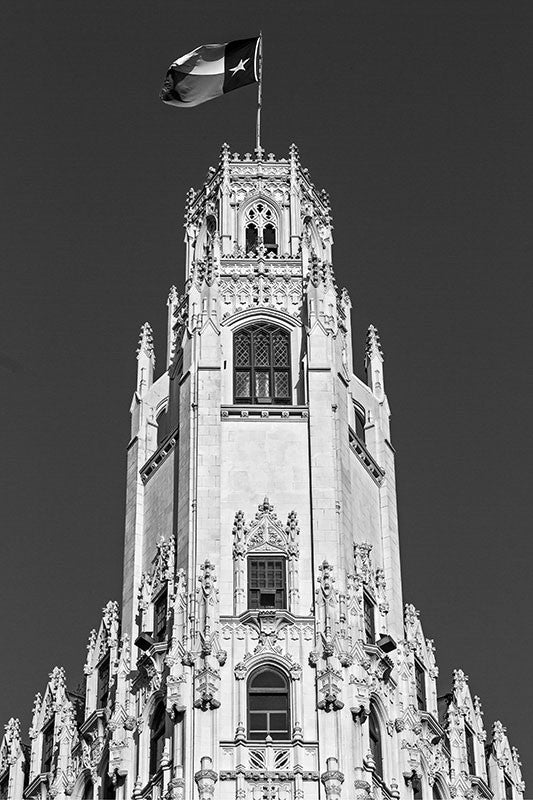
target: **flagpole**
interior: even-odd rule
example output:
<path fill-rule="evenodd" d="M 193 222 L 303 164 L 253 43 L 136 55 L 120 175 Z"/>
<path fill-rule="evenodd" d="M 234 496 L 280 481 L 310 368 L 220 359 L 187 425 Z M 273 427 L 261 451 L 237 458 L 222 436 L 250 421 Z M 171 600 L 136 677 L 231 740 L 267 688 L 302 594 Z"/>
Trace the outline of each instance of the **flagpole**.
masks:
<path fill-rule="evenodd" d="M 263 48 L 262 31 L 260 31 L 258 58 L 258 98 L 257 107 L 256 130 L 256 148 L 257 156 L 260 157 L 261 153 L 260 135 L 261 131 L 261 119 L 262 97 L 262 78 Z"/>

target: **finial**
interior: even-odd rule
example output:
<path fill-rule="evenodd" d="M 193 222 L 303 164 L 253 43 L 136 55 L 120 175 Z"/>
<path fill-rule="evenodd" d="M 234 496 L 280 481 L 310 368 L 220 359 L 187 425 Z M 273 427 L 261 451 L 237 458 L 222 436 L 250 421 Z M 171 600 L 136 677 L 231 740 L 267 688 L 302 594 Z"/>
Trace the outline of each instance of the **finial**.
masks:
<path fill-rule="evenodd" d="M 367 360 L 371 360 L 377 356 L 382 362 L 384 359 L 378 329 L 372 324 L 370 324 L 367 332 L 365 356 Z"/>
<path fill-rule="evenodd" d="M 262 161 L 265 151 L 261 146 L 257 146 L 254 150 L 255 157 L 257 161 Z"/>
<path fill-rule="evenodd" d="M 175 285 L 170 286 L 169 294 L 167 300 L 167 306 L 170 306 L 176 302 L 177 302 L 178 298 L 178 294 L 177 289 Z"/>
<path fill-rule="evenodd" d="M 230 147 L 225 141 L 221 147 L 219 161 L 220 164 L 226 164 L 230 157 Z"/>
<path fill-rule="evenodd" d="M 196 195 L 195 189 L 191 186 L 187 192 L 185 206 L 185 211 L 188 212 L 194 202 Z"/>
<path fill-rule="evenodd" d="M 289 154 L 291 161 L 293 161 L 295 165 L 299 165 L 300 163 L 299 151 L 297 145 L 294 143 L 292 143 L 289 148 Z"/>
<path fill-rule="evenodd" d="M 142 353 L 155 361 L 154 347 L 153 342 L 153 334 L 152 329 L 149 323 L 145 322 L 141 327 L 138 347 L 137 352 L 138 359 Z"/>

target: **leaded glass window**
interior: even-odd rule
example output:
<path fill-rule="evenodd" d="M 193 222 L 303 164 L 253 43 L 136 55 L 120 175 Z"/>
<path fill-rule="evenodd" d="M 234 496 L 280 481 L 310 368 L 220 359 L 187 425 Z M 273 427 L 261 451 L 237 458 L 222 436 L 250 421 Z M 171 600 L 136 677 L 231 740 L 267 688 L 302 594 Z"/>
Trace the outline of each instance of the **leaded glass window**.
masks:
<path fill-rule="evenodd" d="M 265 740 L 268 734 L 274 740 L 284 740 L 290 738 L 289 692 L 287 679 L 278 669 L 267 667 L 259 670 L 252 674 L 248 687 L 248 738 L 252 740 Z"/>
<path fill-rule="evenodd" d="M 245 404 L 290 404 L 291 400 L 290 337 L 289 332 L 271 324 L 259 323 L 238 330 L 234 336 L 234 402 Z"/>
<path fill-rule="evenodd" d="M 281 558 L 259 557 L 261 558 L 250 558 L 248 562 L 248 605 L 250 609 L 273 608 L 281 609 L 286 608 L 285 559 Z"/>

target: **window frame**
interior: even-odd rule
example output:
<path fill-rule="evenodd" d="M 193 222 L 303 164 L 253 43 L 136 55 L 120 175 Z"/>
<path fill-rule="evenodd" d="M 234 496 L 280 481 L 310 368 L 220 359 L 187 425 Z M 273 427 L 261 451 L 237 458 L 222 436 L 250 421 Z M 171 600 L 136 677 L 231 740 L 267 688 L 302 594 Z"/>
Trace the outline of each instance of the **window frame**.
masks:
<path fill-rule="evenodd" d="M 280 242 L 279 214 L 271 205 L 262 198 L 257 198 L 249 204 L 245 211 L 243 222 L 244 232 L 244 246 L 245 256 L 251 254 L 254 256 L 258 255 L 260 245 L 264 248 L 264 252 L 268 255 L 271 253 L 276 256 L 279 252 Z M 265 229 L 273 230 L 273 241 L 265 242 Z M 255 229 L 255 234 L 254 241 L 249 243 L 248 231 L 251 227 Z"/>
<path fill-rule="evenodd" d="M 365 644 L 375 645 L 376 641 L 376 621 L 375 617 L 376 605 L 374 598 L 365 590 L 363 592 L 363 619 Z"/>
<path fill-rule="evenodd" d="M 370 713 L 368 718 L 369 726 L 369 747 L 375 766 L 374 774 L 383 781 L 384 778 L 383 773 L 384 769 L 383 748 L 383 740 L 379 718 L 375 708 L 371 707 Z"/>
<path fill-rule="evenodd" d="M 162 701 L 159 701 L 155 707 L 151 720 L 150 728 L 149 751 L 149 775 L 150 779 L 157 775 L 161 767 L 160 763 L 165 746 L 166 722 L 166 710 Z"/>
<path fill-rule="evenodd" d="M 468 772 L 469 775 L 476 775 L 476 758 L 474 738 L 474 730 L 465 722 L 465 738 L 466 756 Z"/>
<path fill-rule="evenodd" d="M 167 636 L 168 597 L 167 586 L 153 599 L 153 629 L 152 633 L 153 639 L 157 642 L 162 642 L 166 640 Z M 162 624 L 158 626 L 160 607 L 164 608 L 163 620 Z"/>
<path fill-rule="evenodd" d="M 420 710 L 427 711 L 426 669 L 420 660 L 416 656 L 414 660 L 415 684 L 417 707 Z"/>
<path fill-rule="evenodd" d="M 291 741 L 291 704 L 290 681 L 284 671 L 272 664 L 266 664 L 253 671 L 248 678 L 247 687 L 247 735 L 249 741 L 265 741 L 267 736 L 271 737 L 274 742 Z M 285 698 L 284 709 L 275 709 L 268 708 L 268 701 L 265 701 L 265 708 L 250 708 L 256 704 L 251 702 L 252 697 L 282 696 Z M 284 687 L 274 686 L 264 686 L 254 687 L 253 683 L 259 676 L 267 673 L 272 673 L 282 679 Z M 274 714 L 286 714 L 286 724 L 284 728 L 276 731 L 270 727 L 270 717 Z M 266 729 L 253 728 L 251 718 L 253 714 L 264 714 L 267 718 Z"/>
<path fill-rule="evenodd" d="M 292 360 L 291 334 L 289 330 L 277 324 L 265 321 L 257 321 L 241 327 L 233 332 L 233 402 L 237 405 L 292 405 L 293 399 L 292 374 Z M 276 363 L 275 336 L 281 337 L 286 347 L 286 364 Z M 268 363 L 261 363 L 261 359 L 258 355 L 258 338 L 266 334 L 268 338 Z M 238 379 L 243 377 L 248 383 L 248 394 L 237 394 L 238 388 Z M 276 389 L 277 380 L 283 375 L 287 390 L 287 394 L 277 394 Z M 269 393 L 259 394 L 259 382 L 267 380 Z M 238 349 L 244 344 L 248 351 L 245 360 Z"/>
<path fill-rule="evenodd" d="M 106 708 L 109 695 L 110 668 L 110 654 L 108 651 L 98 664 L 97 669 L 96 694 L 96 709 L 104 709 Z M 103 682 L 102 679 L 102 672 L 104 668 L 107 668 L 107 680 L 105 686 L 105 691 L 102 691 Z M 104 702 L 100 702 L 103 697 Z"/>
<path fill-rule="evenodd" d="M 249 610 L 263 610 L 268 609 L 283 610 L 287 610 L 287 558 L 282 554 L 252 554 L 247 557 L 247 605 Z M 267 564 L 268 562 L 281 563 L 282 587 L 273 586 L 257 587 L 251 587 L 252 575 L 252 562 Z M 274 605 L 262 605 L 260 601 L 262 591 L 265 594 L 275 594 Z M 257 604 L 252 598 L 252 592 L 258 592 L 259 595 Z M 280 605 L 277 604 L 278 596 L 280 597 Z M 267 572 L 267 568 L 265 568 L 265 576 Z"/>
<path fill-rule="evenodd" d="M 54 719 L 53 719 L 45 725 L 42 730 L 41 753 L 41 774 L 49 773 L 51 770 L 53 758 L 54 742 Z"/>

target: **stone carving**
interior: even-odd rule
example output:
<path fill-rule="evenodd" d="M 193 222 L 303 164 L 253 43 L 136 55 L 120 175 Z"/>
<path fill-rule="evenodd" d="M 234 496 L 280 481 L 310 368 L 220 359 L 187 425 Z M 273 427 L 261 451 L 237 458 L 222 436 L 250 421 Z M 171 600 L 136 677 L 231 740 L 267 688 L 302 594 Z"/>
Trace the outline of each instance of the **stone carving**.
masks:
<path fill-rule="evenodd" d="M 287 557 L 288 567 L 288 587 L 289 609 L 294 611 L 299 600 L 298 569 L 299 547 L 298 548 L 299 530 L 297 516 L 295 510 L 289 513 L 285 528 L 274 511 L 274 507 L 269 501 L 267 496 L 259 506 L 254 519 L 247 528 L 242 510 L 236 513 L 233 528 L 234 590 L 235 613 L 239 614 L 246 610 L 246 556 L 252 552 L 261 553 L 279 553 Z"/>

